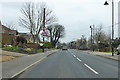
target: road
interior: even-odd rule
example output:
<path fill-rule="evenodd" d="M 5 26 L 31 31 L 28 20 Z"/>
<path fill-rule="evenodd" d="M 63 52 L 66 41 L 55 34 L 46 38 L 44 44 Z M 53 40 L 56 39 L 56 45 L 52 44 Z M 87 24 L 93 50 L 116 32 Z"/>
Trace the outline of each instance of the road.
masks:
<path fill-rule="evenodd" d="M 81 51 L 74 50 L 70 50 L 64 51 L 61 50 L 61 51 L 55 53 L 50 56 L 37 64 L 30 68 L 20 75 L 19 74 L 18 78 L 118 78 L 118 62 L 113 60 L 108 59 L 101 57 L 90 54 L 85 53 Z"/>

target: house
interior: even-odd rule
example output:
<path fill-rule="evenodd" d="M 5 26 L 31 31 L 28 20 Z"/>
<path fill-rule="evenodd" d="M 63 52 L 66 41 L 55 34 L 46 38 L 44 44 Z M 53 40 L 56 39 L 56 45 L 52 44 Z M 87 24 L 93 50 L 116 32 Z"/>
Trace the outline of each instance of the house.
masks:
<path fill-rule="evenodd" d="M 1 20 L 0 23 L 0 34 L 4 34 L 2 33 L 12 35 L 17 35 L 18 33 L 18 31 L 17 30 L 13 30 L 9 28 L 5 27 L 7 26 L 2 25 Z"/>
<path fill-rule="evenodd" d="M 12 41 L 16 34 L 17 36 L 18 32 L 17 30 L 13 30 L 9 28 L 7 28 L 4 24 L 3 26 L 0 20 L 0 46 L 1 44 L 4 45 L 12 44 Z"/>

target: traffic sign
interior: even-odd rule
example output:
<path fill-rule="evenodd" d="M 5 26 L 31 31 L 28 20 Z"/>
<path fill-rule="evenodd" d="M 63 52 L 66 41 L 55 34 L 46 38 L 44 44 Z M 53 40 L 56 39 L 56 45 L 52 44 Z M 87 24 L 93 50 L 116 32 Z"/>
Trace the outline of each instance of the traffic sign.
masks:
<path fill-rule="evenodd" d="M 47 34 L 44 30 L 41 35 L 43 36 L 47 36 Z"/>
<path fill-rule="evenodd" d="M 47 29 L 45 26 L 44 24 L 41 30 L 46 31 L 44 30 L 48 30 Z"/>

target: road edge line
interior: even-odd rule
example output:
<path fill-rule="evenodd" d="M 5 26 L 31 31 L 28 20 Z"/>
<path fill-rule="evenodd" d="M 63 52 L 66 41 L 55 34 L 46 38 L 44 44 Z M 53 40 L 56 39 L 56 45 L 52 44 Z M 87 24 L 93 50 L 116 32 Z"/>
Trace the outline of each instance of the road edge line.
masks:
<path fill-rule="evenodd" d="M 14 78 L 15 77 L 29 68 L 41 61 L 46 58 L 48 57 L 44 57 L 39 60 L 31 64 L 17 73 L 10 77 L 10 78 Z"/>

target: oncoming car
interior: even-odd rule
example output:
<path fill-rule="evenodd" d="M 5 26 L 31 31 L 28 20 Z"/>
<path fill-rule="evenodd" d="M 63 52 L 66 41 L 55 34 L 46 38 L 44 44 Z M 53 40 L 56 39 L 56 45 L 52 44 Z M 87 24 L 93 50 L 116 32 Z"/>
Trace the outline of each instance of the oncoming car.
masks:
<path fill-rule="evenodd" d="M 120 53 L 120 44 L 117 48 L 116 52 L 118 56 Z"/>

